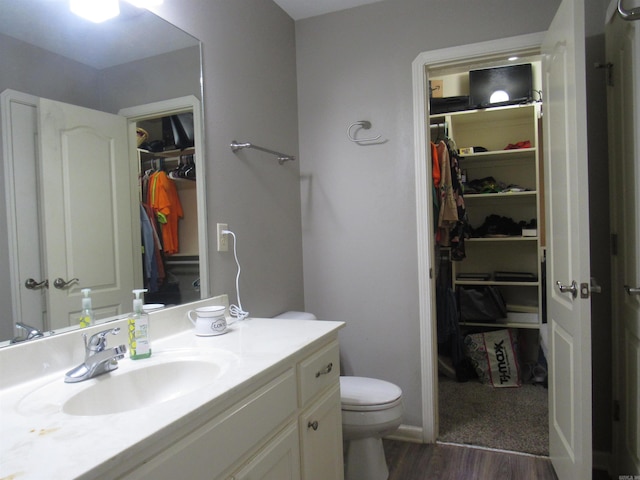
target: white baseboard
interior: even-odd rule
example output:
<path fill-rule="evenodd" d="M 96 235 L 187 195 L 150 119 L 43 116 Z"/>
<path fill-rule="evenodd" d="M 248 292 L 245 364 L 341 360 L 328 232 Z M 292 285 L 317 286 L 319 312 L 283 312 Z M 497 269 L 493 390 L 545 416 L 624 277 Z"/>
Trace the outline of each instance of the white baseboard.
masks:
<path fill-rule="evenodd" d="M 593 469 L 601 470 L 606 472 L 611 475 L 612 474 L 611 463 L 611 452 L 593 451 Z"/>
<path fill-rule="evenodd" d="M 417 443 L 424 443 L 423 440 L 422 428 L 414 426 L 402 424 L 393 434 L 384 437 L 391 440 L 403 441 Z"/>

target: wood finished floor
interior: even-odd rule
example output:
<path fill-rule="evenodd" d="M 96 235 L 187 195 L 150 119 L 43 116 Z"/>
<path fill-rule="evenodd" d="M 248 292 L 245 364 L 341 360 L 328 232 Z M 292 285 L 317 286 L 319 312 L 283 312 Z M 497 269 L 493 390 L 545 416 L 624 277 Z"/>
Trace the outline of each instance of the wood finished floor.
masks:
<path fill-rule="evenodd" d="M 389 440 L 384 440 L 385 453 L 390 472 L 389 480 L 480 480 L 489 479 L 512 480 L 558 480 L 554 470 L 548 458 L 446 444 L 422 444 Z"/>

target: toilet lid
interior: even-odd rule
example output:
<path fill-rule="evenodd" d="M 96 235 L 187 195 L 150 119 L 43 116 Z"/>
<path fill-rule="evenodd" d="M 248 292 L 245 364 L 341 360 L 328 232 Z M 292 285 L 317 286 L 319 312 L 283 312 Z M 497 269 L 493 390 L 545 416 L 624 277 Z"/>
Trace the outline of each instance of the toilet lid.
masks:
<path fill-rule="evenodd" d="M 400 388 L 394 384 L 386 381 L 366 377 L 340 376 L 341 402 L 343 406 L 367 406 L 388 404 L 397 401 L 402 396 L 402 392 Z"/>

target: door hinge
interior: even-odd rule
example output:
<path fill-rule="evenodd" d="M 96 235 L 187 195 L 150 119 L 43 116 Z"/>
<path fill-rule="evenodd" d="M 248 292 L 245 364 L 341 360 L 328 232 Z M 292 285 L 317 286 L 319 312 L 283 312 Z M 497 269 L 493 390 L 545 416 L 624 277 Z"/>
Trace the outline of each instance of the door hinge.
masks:
<path fill-rule="evenodd" d="M 595 63 L 595 65 L 594 65 L 596 69 L 606 69 L 607 80 L 607 85 L 612 87 L 614 86 L 613 73 L 613 63 L 609 62 L 604 64 L 599 63 Z"/>
<path fill-rule="evenodd" d="M 618 253 L 618 238 L 617 234 L 611 234 L 610 237 L 611 251 L 611 255 L 616 256 Z"/>
<path fill-rule="evenodd" d="M 614 400 L 613 405 L 613 421 L 620 421 L 620 403 L 618 400 Z"/>

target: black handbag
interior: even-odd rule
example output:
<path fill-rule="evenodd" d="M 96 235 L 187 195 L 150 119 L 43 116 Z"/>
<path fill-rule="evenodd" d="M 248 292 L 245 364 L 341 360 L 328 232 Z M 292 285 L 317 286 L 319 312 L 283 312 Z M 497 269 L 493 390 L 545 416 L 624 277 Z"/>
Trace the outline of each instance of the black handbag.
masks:
<path fill-rule="evenodd" d="M 499 290 L 493 286 L 475 286 L 473 287 L 458 287 L 458 298 L 460 317 L 461 321 L 489 322 L 493 322 L 507 317 L 506 304 Z"/>
<path fill-rule="evenodd" d="M 165 146 L 173 146 L 177 149 L 183 150 L 190 147 L 194 146 L 194 138 L 193 113 L 183 113 L 163 118 L 163 135 Z"/>

